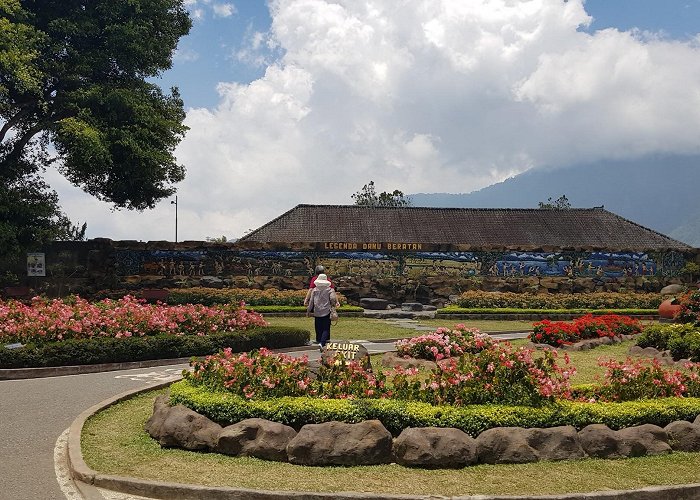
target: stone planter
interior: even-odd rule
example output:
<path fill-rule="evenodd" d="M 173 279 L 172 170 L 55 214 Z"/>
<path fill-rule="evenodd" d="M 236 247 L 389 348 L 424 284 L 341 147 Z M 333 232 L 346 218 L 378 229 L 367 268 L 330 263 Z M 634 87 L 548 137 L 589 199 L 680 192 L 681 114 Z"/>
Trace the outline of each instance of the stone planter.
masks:
<path fill-rule="evenodd" d="M 673 303 L 673 299 L 669 299 L 662 302 L 659 307 L 659 317 L 662 318 L 671 320 L 675 319 L 675 316 L 681 311 L 681 306 Z"/>

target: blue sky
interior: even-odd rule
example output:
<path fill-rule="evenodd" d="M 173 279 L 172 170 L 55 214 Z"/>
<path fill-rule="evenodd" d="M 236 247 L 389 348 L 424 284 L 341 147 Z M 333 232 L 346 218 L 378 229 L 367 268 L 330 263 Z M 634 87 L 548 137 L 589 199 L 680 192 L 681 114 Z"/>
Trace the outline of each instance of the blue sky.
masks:
<path fill-rule="evenodd" d="M 220 2 L 235 5 L 235 12 L 226 17 L 218 17 L 209 9 L 203 9 L 203 19 L 196 20 L 190 34 L 181 40 L 179 46 L 180 52 L 174 63 L 173 68 L 156 81 L 165 88 L 178 86 L 187 107 L 211 107 L 216 105 L 219 99 L 216 90 L 216 83 L 234 81 L 246 84 L 264 75 L 265 67 L 238 60 L 234 54 L 247 46 L 249 37 L 255 32 L 263 33 L 269 30 L 272 19 L 266 2 L 262 0 L 239 0 L 235 2 Z M 593 21 L 585 31 L 591 32 L 607 28 L 614 28 L 624 31 L 635 29 L 657 33 L 669 38 L 686 39 L 697 36 L 700 17 L 700 0 L 585 0 L 586 11 L 593 17 Z M 265 51 L 265 55 L 273 57 L 275 52 Z"/>
<path fill-rule="evenodd" d="M 301 203 L 352 203 L 351 195 L 372 179 L 380 191 L 467 193 L 529 170 L 663 153 L 700 154 L 700 30 L 694 24 L 700 17 L 700 0 L 363 0 L 184 0 L 195 22 L 190 34 L 180 41 L 172 69 L 157 80 L 163 87 L 178 86 L 186 104 L 188 133 L 174 153 L 187 170 L 187 178 L 178 185 L 179 239 L 201 240 L 208 236 L 239 237 Z M 145 213 L 111 212 L 110 205 L 94 200 L 54 173 L 48 177 L 70 218 L 88 223 L 88 237 L 145 240 L 173 240 L 174 207 L 167 199 Z"/>

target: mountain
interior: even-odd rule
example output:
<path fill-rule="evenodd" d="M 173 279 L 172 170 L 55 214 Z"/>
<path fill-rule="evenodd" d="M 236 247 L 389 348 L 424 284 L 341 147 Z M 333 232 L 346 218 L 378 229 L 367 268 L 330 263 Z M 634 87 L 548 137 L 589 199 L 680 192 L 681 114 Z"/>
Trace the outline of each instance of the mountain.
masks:
<path fill-rule="evenodd" d="M 696 247 L 700 247 L 700 155 L 650 155 L 640 159 L 630 160 L 608 160 L 555 169 L 534 169 L 474 192 L 463 194 L 437 193 L 420 193 L 409 195 L 414 206 L 481 208 L 532 208 L 550 198 L 555 199 L 565 194 L 573 207 L 582 208 L 601 206 L 614 213 Z"/>

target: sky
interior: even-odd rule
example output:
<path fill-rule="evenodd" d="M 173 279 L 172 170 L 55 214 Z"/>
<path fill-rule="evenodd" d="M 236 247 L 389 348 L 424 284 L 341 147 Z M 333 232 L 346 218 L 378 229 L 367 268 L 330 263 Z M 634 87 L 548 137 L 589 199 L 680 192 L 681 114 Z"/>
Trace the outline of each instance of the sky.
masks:
<path fill-rule="evenodd" d="M 187 168 L 187 178 L 178 185 L 178 240 L 202 240 L 209 237 L 237 238 L 300 204 L 352 204 L 351 195 L 372 179 L 379 191 L 468 193 L 533 168 L 550 168 L 610 158 L 633 158 L 652 153 L 700 154 L 700 27 L 700 0 L 310 0 L 184 0 L 194 22 L 190 34 L 179 41 L 172 68 L 154 81 L 166 89 L 177 85 L 184 99 L 189 131 L 176 150 L 177 161 Z M 174 196 L 143 212 L 116 211 L 76 189 L 52 171 L 46 177 L 58 193 L 64 210 L 75 221 L 88 222 L 87 236 L 129 240 L 175 240 Z"/>

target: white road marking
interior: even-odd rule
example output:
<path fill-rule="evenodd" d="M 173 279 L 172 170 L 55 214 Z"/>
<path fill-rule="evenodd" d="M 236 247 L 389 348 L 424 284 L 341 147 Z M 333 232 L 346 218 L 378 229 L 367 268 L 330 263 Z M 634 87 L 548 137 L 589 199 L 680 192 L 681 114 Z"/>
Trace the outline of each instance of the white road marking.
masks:
<path fill-rule="evenodd" d="M 179 378 L 182 372 L 182 369 L 169 368 L 161 371 L 154 371 L 146 373 L 120 375 L 116 375 L 114 379 L 126 379 L 134 381 L 139 381 L 147 383 L 156 383 L 165 382 Z"/>
<path fill-rule="evenodd" d="M 80 493 L 72 480 L 68 466 L 67 449 L 67 441 L 69 430 L 67 429 L 59 436 L 54 449 L 54 464 L 56 477 L 61 490 L 67 499 L 72 500 L 83 500 L 82 494 Z"/>

